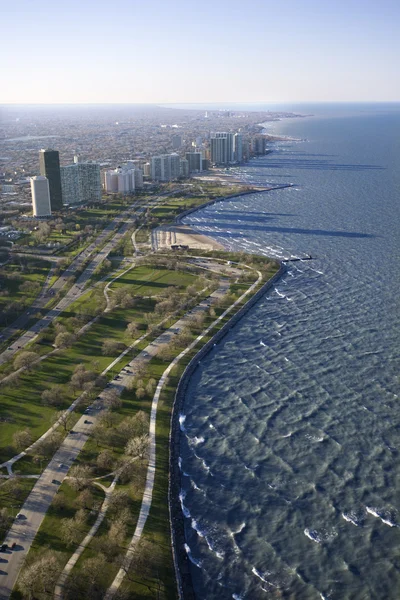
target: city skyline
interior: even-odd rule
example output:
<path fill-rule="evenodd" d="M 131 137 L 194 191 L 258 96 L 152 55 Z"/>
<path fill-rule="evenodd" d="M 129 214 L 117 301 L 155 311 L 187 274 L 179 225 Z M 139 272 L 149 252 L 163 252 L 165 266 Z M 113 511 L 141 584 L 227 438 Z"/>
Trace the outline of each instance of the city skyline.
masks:
<path fill-rule="evenodd" d="M 253 0 L 245 6 L 237 0 L 205 1 L 200 7 L 190 8 L 181 0 L 168 4 L 153 0 L 143 5 L 135 1 L 115 0 L 112 13 L 104 1 L 79 3 L 75 0 L 58 5 L 42 0 L 34 4 L 24 0 L 17 4 L 3 9 L 6 23 L 0 45 L 6 60 L 3 69 L 4 87 L 1 100 L 5 104 L 47 104 L 148 103 L 152 104 L 237 102 L 241 103 L 330 102 L 379 102 L 400 100 L 400 83 L 397 76 L 396 58 L 400 51 L 396 27 L 400 14 L 400 8 L 393 0 L 385 0 L 380 3 L 340 0 L 332 5 L 322 5 L 315 0 L 307 0 L 300 5 L 292 0 L 279 7 L 271 1 Z"/>

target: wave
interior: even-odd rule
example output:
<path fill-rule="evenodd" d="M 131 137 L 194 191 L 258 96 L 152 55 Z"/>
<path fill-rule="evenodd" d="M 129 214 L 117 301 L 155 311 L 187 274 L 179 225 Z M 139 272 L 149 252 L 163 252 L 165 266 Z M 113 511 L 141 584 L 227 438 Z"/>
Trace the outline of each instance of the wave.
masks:
<path fill-rule="evenodd" d="M 284 293 L 283 295 L 275 286 L 274 291 L 276 292 L 279 297 L 284 298 L 286 297 Z"/>
<path fill-rule="evenodd" d="M 200 436 L 200 437 L 195 436 L 194 438 L 188 438 L 191 444 L 195 445 L 196 446 L 200 444 L 205 442 L 205 441 L 204 437 Z"/>
<path fill-rule="evenodd" d="M 266 345 L 261 339 L 259 343 L 261 346 L 267 347 L 266 346 Z"/>
<path fill-rule="evenodd" d="M 349 522 L 358 527 L 358 526 L 362 525 L 361 524 L 357 519 L 356 515 L 353 513 L 342 513 L 342 517 L 348 522 Z"/>
<path fill-rule="evenodd" d="M 179 417 L 180 430 L 183 432 L 186 432 L 186 428 L 185 430 L 184 424 L 186 420 L 186 415 L 180 414 Z"/>
<path fill-rule="evenodd" d="M 202 566 L 202 564 L 201 560 L 197 559 L 194 558 L 191 551 L 190 547 L 185 542 L 184 547 L 190 561 L 196 566 L 199 568 L 203 567 Z"/>
<path fill-rule="evenodd" d="M 271 574 L 268 572 L 264 573 L 264 574 L 259 571 L 254 567 L 252 569 L 252 573 L 262 581 L 268 585 L 274 587 L 274 588 L 278 588 L 278 586 L 274 584 L 265 578 L 268 574 L 269 575 Z"/>
<path fill-rule="evenodd" d="M 378 512 L 378 509 L 366 506 L 366 511 L 371 515 L 381 520 L 381 522 L 391 527 L 398 527 L 398 525 L 387 518 Z"/>
<path fill-rule="evenodd" d="M 191 516 L 189 509 L 184 505 L 184 500 L 186 496 L 186 492 L 184 490 L 180 490 L 182 491 L 179 494 L 179 499 L 181 504 L 181 508 L 183 513 L 186 518 L 190 518 Z"/>
<path fill-rule="evenodd" d="M 306 528 L 305 530 L 304 528 L 304 534 L 311 540 L 319 544 L 320 544 L 322 540 L 321 539 L 317 532 L 314 530 L 310 530 Z"/>

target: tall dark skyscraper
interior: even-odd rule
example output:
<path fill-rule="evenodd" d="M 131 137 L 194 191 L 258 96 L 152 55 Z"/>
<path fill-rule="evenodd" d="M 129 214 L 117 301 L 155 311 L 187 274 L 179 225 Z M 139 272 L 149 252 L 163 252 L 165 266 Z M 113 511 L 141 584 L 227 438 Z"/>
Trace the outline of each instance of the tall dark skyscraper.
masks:
<path fill-rule="evenodd" d="M 61 182 L 59 156 L 59 152 L 54 150 L 47 149 L 45 150 L 40 150 L 39 156 L 40 166 L 40 174 L 48 178 L 49 184 L 51 210 L 54 211 L 61 210 L 63 207 L 62 199 Z"/>

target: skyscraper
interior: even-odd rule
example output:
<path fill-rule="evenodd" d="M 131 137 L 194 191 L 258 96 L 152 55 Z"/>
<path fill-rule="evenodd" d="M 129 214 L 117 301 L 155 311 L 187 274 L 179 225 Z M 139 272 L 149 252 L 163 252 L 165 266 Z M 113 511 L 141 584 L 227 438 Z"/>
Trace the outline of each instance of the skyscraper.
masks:
<path fill-rule="evenodd" d="M 49 184 L 51 211 L 61 210 L 63 206 L 61 185 L 61 181 L 59 157 L 59 152 L 54 150 L 47 149 L 43 149 L 39 151 L 40 172 L 41 176 L 45 176 L 48 180 Z"/>
<path fill-rule="evenodd" d="M 189 165 L 189 173 L 202 171 L 202 152 L 189 152 L 185 154 L 186 160 L 188 161 Z"/>
<path fill-rule="evenodd" d="M 151 162 L 151 176 L 154 181 L 168 181 L 173 180 L 179 178 L 180 174 L 180 159 L 179 154 L 173 153 L 164 155 L 152 157 Z"/>
<path fill-rule="evenodd" d="M 36 217 L 44 217 L 51 216 L 50 194 L 49 191 L 49 183 L 47 178 L 43 176 L 30 177 L 33 211 L 33 215 Z"/>
<path fill-rule="evenodd" d="M 243 158 L 243 139 L 241 134 L 237 132 L 234 136 L 234 153 L 235 161 L 238 162 L 242 162 Z"/>
<path fill-rule="evenodd" d="M 66 166 L 60 168 L 62 191 L 63 200 L 64 204 L 85 204 L 93 201 L 97 202 L 101 200 L 101 189 L 100 166 L 95 163 L 87 163 L 75 162 L 74 164 Z"/>
<path fill-rule="evenodd" d="M 228 164 L 234 162 L 234 134 L 225 132 L 211 133 L 210 143 L 211 147 L 211 162 L 218 164 Z"/>

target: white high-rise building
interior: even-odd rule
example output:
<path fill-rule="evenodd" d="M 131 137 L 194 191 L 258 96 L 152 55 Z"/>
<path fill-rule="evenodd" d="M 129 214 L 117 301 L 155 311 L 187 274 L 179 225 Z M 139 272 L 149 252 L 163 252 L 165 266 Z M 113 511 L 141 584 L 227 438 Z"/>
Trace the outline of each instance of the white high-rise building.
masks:
<path fill-rule="evenodd" d="M 49 183 L 48 179 L 44 176 L 36 176 L 30 178 L 31 192 L 32 197 L 33 213 L 34 217 L 44 217 L 51 216 L 51 209 L 50 198 Z"/>
<path fill-rule="evenodd" d="M 108 193 L 114 193 L 129 194 L 134 192 L 136 187 L 135 176 L 135 169 L 129 168 L 125 165 L 113 170 L 105 172 L 104 179 L 105 191 Z"/>
<path fill-rule="evenodd" d="M 66 166 L 60 168 L 61 185 L 63 200 L 63 204 L 84 204 L 95 201 L 101 201 L 101 187 L 100 166 L 95 163 L 87 163 L 75 162 L 74 164 Z"/>
<path fill-rule="evenodd" d="M 118 191 L 118 171 L 116 170 L 105 171 L 104 179 L 105 191 L 108 193 L 117 193 Z"/>

